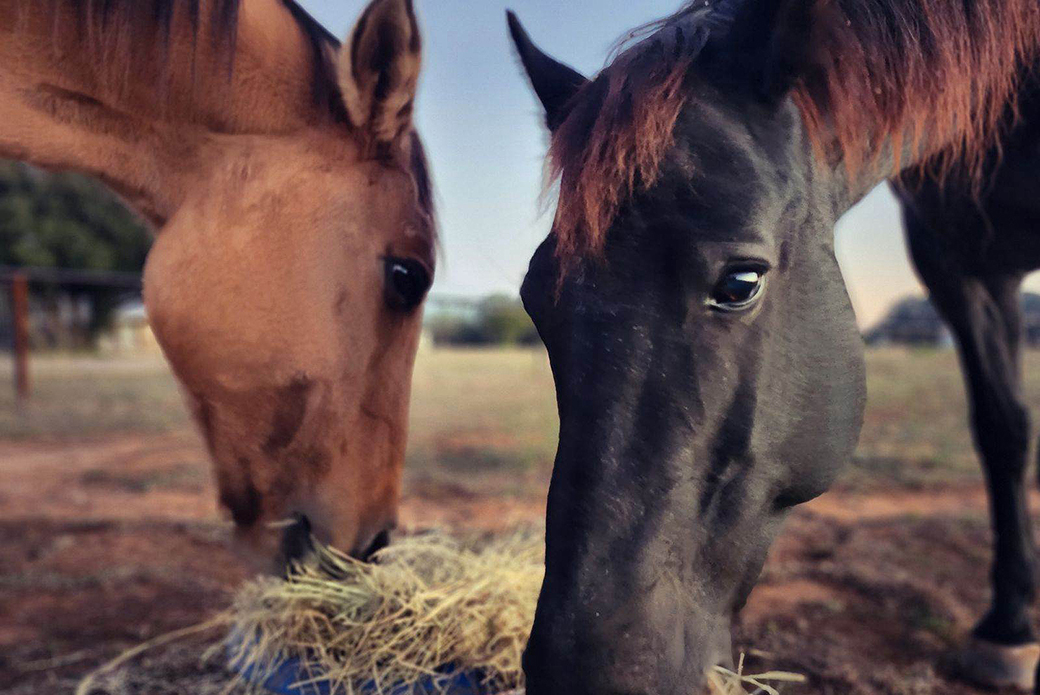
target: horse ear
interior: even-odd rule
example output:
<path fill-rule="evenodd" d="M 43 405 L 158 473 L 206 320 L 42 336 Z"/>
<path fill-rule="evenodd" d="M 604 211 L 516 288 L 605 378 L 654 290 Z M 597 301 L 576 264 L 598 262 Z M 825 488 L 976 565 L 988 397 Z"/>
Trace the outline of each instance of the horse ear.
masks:
<path fill-rule="evenodd" d="M 728 73 L 745 76 L 767 101 L 778 101 L 788 94 L 809 67 L 815 3 L 808 0 L 718 0 L 712 9 L 716 26 L 728 25 L 720 39 L 710 41 L 712 45 L 724 44 L 721 54 L 729 57 L 724 61 Z"/>
<path fill-rule="evenodd" d="M 588 80 L 578 72 L 548 56 L 534 44 L 515 14 L 511 11 L 507 11 L 507 20 L 511 36 L 519 55 L 521 61 L 536 94 L 543 105 L 546 115 L 546 122 L 550 130 L 554 130 L 566 119 L 566 107 L 571 98 Z"/>
<path fill-rule="evenodd" d="M 346 42 L 341 47 L 337 61 L 338 82 L 351 123 L 377 145 L 399 144 L 412 128 L 412 113 L 421 63 L 421 36 L 411 0 L 373 0 L 361 16 Z"/>

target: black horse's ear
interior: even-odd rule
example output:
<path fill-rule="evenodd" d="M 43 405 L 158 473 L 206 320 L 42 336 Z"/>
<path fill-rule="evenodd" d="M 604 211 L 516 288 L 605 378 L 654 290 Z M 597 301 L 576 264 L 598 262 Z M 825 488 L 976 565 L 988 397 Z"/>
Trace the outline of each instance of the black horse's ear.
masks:
<path fill-rule="evenodd" d="M 510 33 L 524 68 L 536 93 L 546 112 L 546 122 L 550 130 L 554 130 L 565 120 L 567 104 L 574 95 L 588 80 L 577 71 L 553 59 L 540 50 L 531 40 L 528 34 L 512 11 L 507 11 L 507 19 Z"/>
<path fill-rule="evenodd" d="M 811 61 L 812 31 L 815 9 L 819 4 L 806 0 L 716 0 L 712 7 L 713 23 L 719 30 L 710 42 L 721 56 L 728 72 L 750 80 L 757 91 L 768 101 L 775 102 L 787 95 L 808 69 Z"/>

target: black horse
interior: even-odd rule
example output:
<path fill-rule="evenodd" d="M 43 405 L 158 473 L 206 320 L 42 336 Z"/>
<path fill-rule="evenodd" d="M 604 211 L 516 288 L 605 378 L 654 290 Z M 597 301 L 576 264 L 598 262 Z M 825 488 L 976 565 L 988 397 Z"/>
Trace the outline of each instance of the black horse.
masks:
<path fill-rule="evenodd" d="M 833 250 L 834 222 L 871 188 L 891 177 L 903 203 L 912 253 L 922 278 L 957 337 L 972 402 L 972 421 L 987 475 L 996 540 L 992 606 L 976 628 L 961 658 L 966 675 L 983 683 L 1028 685 L 1040 648 L 1026 612 L 1035 595 L 1036 559 L 1024 494 L 1030 427 L 1019 384 L 1019 285 L 1025 273 L 1040 266 L 1040 184 L 1035 172 L 1040 154 L 1040 94 L 1031 75 L 1040 55 L 1040 4 L 1033 0 L 699 0 L 643 31 L 592 81 L 538 51 L 512 15 L 509 26 L 552 133 L 550 161 L 561 185 L 554 230 L 535 254 L 521 294 L 548 349 L 556 382 L 561 431 L 548 502 L 546 575 L 524 663 L 530 695 L 668 695 L 693 692 L 708 666 L 730 659 L 730 619 L 745 602 L 788 509 L 825 492 L 852 451 L 860 431 L 865 398 L 863 349 Z"/>

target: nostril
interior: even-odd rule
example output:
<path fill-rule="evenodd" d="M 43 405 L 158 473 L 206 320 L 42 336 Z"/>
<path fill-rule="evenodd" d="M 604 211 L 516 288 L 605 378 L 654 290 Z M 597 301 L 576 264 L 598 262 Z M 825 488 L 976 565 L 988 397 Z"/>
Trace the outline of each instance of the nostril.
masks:
<path fill-rule="evenodd" d="M 377 534 L 364 552 L 358 555 L 358 559 L 364 562 L 371 562 L 375 554 L 384 549 L 390 544 L 390 531 L 386 529 Z"/>
<path fill-rule="evenodd" d="M 304 514 L 295 514 L 292 523 L 284 529 L 281 541 L 281 554 L 287 572 L 290 568 L 291 564 L 302 560 L 314 549 L 309 519 Z"/>

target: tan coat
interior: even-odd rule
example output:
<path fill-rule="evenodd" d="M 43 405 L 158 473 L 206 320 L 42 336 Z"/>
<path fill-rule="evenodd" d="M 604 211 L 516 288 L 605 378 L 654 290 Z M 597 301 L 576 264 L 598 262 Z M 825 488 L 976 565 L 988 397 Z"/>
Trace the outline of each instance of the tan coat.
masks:
<path fill-rule="evenodd" d="M 252 546 L 261 544 L 261 522 L 305 514 L 319 538 L 358 554 L 396 520 L 412 367 L 420 331 L 420 305 L 434 269 L 434 232 L 426 172 L 410 115 L 421 58 L 419 34 L 410 0 L 373 0 L 342 50 L 282 0 L 201 0 L 197 31 L 184 1 L 121 0 L 111 3 L 59 0 L 0 0 L 0 156 L 98 175 L 154 224 L 158 235 L 145 271 L 145 298 L 152 326 L 183 388 L 212 453 L 223 502 Z M 167 24 L 156 18 L 162 5 L 173 7 Z M 107 18 L 97 7 L 113 5 Z"/>

